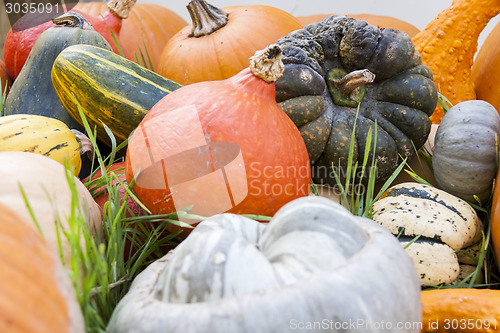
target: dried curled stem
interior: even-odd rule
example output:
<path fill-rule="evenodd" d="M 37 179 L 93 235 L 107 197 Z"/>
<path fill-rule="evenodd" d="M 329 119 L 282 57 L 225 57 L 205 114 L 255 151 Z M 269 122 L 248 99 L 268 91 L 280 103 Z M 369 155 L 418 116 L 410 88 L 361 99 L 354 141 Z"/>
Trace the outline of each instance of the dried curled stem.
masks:
<path fill-rule="evenodd" d="M 281 47 L 275 44 L 267 46 L 264 50 L 257 51 L 250 59 L 250 67 L 253 74 L 257 77 L 263 80 L 268 83 L 274 82 L 282 76 L 284 69 L 284 65 L 281 59 L 282 51 Z"/>
<path fill-rule="evenodd" d="M 348 96 L 356 89 L 366 84 L 372 83 L 375 79 L 375 75 L 367 69 L 357 70 L 349 73 L 339 79 L 332 79 L 331 81 L 336 88 L 339 89 L 342 95 Z"/>
<path fill-rule="evenodd" d="M 70 11 L 52 19 L 52 22 L 58 26 L 71 27 L 79 28 L 85 30 L 93 30 L 93 28 L 91 24 L 86 20 L 84 16 L 75 12 Z"/>

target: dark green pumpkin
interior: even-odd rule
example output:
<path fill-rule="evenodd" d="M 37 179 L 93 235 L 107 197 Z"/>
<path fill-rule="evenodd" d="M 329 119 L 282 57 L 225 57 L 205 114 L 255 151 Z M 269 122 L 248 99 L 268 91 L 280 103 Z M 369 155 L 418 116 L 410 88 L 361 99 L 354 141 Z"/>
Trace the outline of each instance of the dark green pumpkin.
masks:
<path fill-rule="evenodd" d="M 110 51 L 90 45 L 74 45 L 61 52 L 54 62 L 52 70 L 52 81 L 59 99 L 69 113 L 81 124 L 82 121 L 75 101 L 75 97 L 91 127 L 97 129 L 97 135 L 100 140 L 106 143 L 110 143 L 109 137 L 104 128 L 103 123 L 109 128 L 118 141 L 126 140 L 151 108 L 161 99 L 169 93 L 181 87 L 181 85 L 162 76 Z"/>
<path fill-rule="evenodd" d="M 377 182 L 385 180 L 395 171 L 402 157 L 410 157 L 425 143 L 431 128 L 430 116 L 434 110 L 438 97 L 431 70 L 422 63 L 421 56 L 406 33 L 391 29 L 380 29 L 360 20 L 334 15 L 293 32 L 277 41 L 283 50 L 284 74 L 276 83 L 276 100 L 298 127 L 306 144 L 313 169 L 312 175 L 315 182 L 334 186 L 336 182 L 331 171 L 333 166 L 342 179 L 346 171 L 353 128 L 355 127 L 354 154 L 354 164 L 362 165 L 368 132 L 377 133 L 376 149 L 371 151 L 369 161 L 375 156 L 377 163 Z"/>
<path fill-rule="evenodd" d="M 4 104 L 4 115 L 19 114 L 32 114 L 50 117 L 58 119 L 73 129 L 84 131 L 84 128 L 70 116 L 59 100 L 51 81 L 51 72 L 54 61 L 61 51 L 71 45 L 78 44 L 89 44 L 111 50 L 110 44 L 99 34 L 95 31 L 82 15 L 72 12 L 67 13 L 53 20 L 56 26 L 46 30 L 38 37 L 26 62 L 11 88 L 10 92 Z"/>

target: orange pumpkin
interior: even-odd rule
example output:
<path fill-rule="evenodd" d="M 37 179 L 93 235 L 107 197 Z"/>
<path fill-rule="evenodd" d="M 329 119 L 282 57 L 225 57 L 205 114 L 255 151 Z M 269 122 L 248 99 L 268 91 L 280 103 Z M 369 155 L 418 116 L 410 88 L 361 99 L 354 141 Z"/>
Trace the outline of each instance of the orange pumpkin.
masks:
<path fill-rule="evenodd" d="M 494 192 L 492 201 L 491 216 L 491 234 L 493 245 L 494 250 L 497 263 L 497 266 L 500 267 L 500 168 L 496 177 Z"/>
<path fill-rule="evenodd" d="M 83 317 L 73 288 L 57 256 L 50 250 L 42 237 L 30 223 L 5 205 L 0 204 L 0 301 L 0 332 L 27 332 L 50 333 L 56 332 L 65 333 L 81 333 L 85 332 Z"/>
<path fill-rule="evenodd" d="M 163 6 L 149 3 L 137 3 L 132 9 L 127 19 L 123 21 L 119 38 L 119 43 L 128 59 L 135 62 L 138 58 L 143 65 L 141 54 L 144 55 L 145 60 L 148 67 L 150 66 L 147 56 L 149 55 L 154 70 L 158 68 L 158 63 L 163 49 L 169 39 L 188 23 L 180 16 L 171 10 Z M 94 2 L 84 3 L 80 2 L 75 8 L 94 16 L 100 15 L 106 11 L 107 7 L 104 3 L 98 2 Z"/>
<path fill-rule="evenodd" d="M 1 87 L 0 92 L 0 96 L 2 96 L 5 88 L 6 90 L 7 94 L 12 83 L 12 81 L 6 70 L 5 64 L 0 58 L 0 85 Z"/>
<path fill-rule="evenodd" d="M 485 100 L 491 104 L 500 112 L 500 86 L 499 82 L 500 72 L 500 23 L 497 23 L 491 32 L 490 32 L 479 50 L 472 67 L 472 77 L 474 84 L 474 88 L 477 99 Z"/>
<path fill-rule="evenodd" d="M 398 18 L 387 16 L 371 14 L 344 14 L 349 17 L 350 17 L 367 22 L 368 24 L 382 28 L 391 28 L 402 31 L 406 32 L 411 38 L 420 31 L 418 28 L 411 24 Z M 334 14 L 314 14 L 316 15 L 301 16 L 297 16 L 297 18 L 302 25 L 307 25 L 312 23 L 319 22 L 325 18 Z"/>
<path fill-rule="evenodd" d="M 184 86 L 163 98 L 148 113 L 131 136 L 129 141 L 126 159 L 126 173 L 129 184 L 135 178 L 134 190 L 140 200 L 155 214 L 164 214 L 182 210 L 193 205 L 191 213 L 206 216 L 225 212 L 255 214 L 271 216 L 286 203 L 299 197 L 308 195 L 311 175 L 308 154 L 303 140 L 297 128 L 276 103 L 274 81 L 282 74 L 281 49 L 277 46 L 266 48 L 265 52 L 252 58 L 251 65 L 236 75 L 226 80 L 200 82 Z"/>
<path fill-rule="evenodd" d="M 183 28 L 169 40 L 161 55 L 158 73 L 172 80 L 185 85 L 195 82 L 226 79 L 238 73 L 249 65 L 248 59 L 258 50 L 263 48 L 289 33 L 302 27 L 296 17 L 278 8 L 263 5 L 237 6 L 226 7 L 221 10 L 208 4 L 203 0 L 192 0 L 187 7 L 194 23 Z"/>
<path fill-rule="evenodd" d="M 494 333 L 500 331 L 500 290 L 484 289 L 456 288 L 454 289 L 441 289 L 425 290 L 421 292 L 422 312 L 422 333 L 457 332 Z"/>

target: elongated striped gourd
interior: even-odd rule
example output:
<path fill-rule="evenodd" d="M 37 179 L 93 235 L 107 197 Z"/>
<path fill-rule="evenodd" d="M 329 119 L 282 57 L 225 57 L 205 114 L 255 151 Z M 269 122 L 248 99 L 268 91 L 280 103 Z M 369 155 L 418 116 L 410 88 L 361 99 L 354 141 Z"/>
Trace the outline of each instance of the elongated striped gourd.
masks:
<path fill-rule="evenodd" d="M 88 45 L 74 45 L 61 52 L 54 62 L 51 75 L 53 84 L 59 99 L 66 109 L 79 123 L 83 124 L 75 99 L 76 99 L 92 129 L 97 127 L 97 135 L 100 140 L 109 144 L 109 137 L 104 128 L 103 123 L 109 128 L 118 141 L 122 141 L 128 138 L 129 134 L 134 130 L 145 115 L 158 101 L 169 93 L 182 86 L 177 83 L 165 78 L 133 62 L 110 51 L 101 48 Z"/>
<path fill-rule="evenodd" d="M 37 153 L 46 156 L 63 164 L 68 163 L 74 167 L 75 176 L 79 174 L 81 167 L 81 155 L 84 151 L 82 141 L 89 140 L 82 133 L 70 130 L 66 124 L 59 120 L 54 118 L 36 115 L 26 114 L 17 114 L 0 117 L 0 151 L 21 151 Z"/>
<path fill-rule="evenodd" d="M 419 274 L 422 284 L 431 285 L 449 284 L 456 280 L 459 274 L 459 263 L 465 261 L 456 257 L 459 250 L 466 249 L 480 240 L 483 227 L 482 223 L 474 209 L 465 201 L 446 192 L 431 186 L 412 182 L 397 184 L 388 189 L 380 199 L 373 204 L 373 220 L 385 227 L 395 235 L 398 235 L 403 246 L 407 246 L 407 252 L 413 260 Z M 419 237 L 415 242 L 411 243 L 416 237 Z"/>

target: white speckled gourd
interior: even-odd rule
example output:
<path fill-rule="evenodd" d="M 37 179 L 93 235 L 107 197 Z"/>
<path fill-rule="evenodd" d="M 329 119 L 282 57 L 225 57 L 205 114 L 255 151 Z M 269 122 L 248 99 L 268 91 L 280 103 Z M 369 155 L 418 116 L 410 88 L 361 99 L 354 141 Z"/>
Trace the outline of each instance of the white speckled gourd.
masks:
<path fill-rule="evenodd" d="M 433 157 L 433 166 L 434 176 L 438 187 L 469 202 L 476 202 L 474 195 L 478 197 L 483 204 L 490 198 L 494 178 L 496 174 L 497 144 L 496 138 L 500 131 L 500 117 L 496 109 L 490 103 L 480 100 L 469 100 L 457 104 L 447 111 L 441 121 L 436 133 Z"/>
<path fill-rule="evenodd" d="M 461 199 L 434 187 L 418 183 L 411 182 L 396 185 L 388 189 L 380 199 L 373 206 L 373 220 L 382 225 L 395 235 L 399 235 L 400 241 L 412 259 L 423 285 L 438 285 L 449 284 L 456 280 L 459 274 L 461 262 L 469 263 L 462 254 L 459 261 L 457 251 L 464 249 L 474 250 L 476 245 L 481 240 L 482 223 L 474 209 L 466 202 Z M 412 242 L 417 236 L 419 237 L 416 241 Z"/>
<path fill-rule="evenodd" d="M 147 332 L 216 332 L 220 333 L 259 332 L 311 332 L 316 331 L 345 332 L 338 324 L 360 321 L 368 325 L 359 328 L 365 332 L 378 332 L 376 326 L 370 327 L 370 320 L 394 324 L 392 332 L 419 332 L 415 329 L 409 330 L 396 329 L 396 322 L 417 322 L 421 321 L 420 282 L 411 260 L 394 236 L 371 220 L 355 217 L 337 203 L 322 197 L 304 197 L 293 201 L 281 208 L 267 225 L 238 215 L 226 214 L 217 215 L 201 222 L 177 248 L 145 269 L 135 280 L 126 296 L 120 301 L 113 314 L 108 327 L 108 333 Z M 307 328 L 304 323 L 327 323 L 315 329 Z"/>

